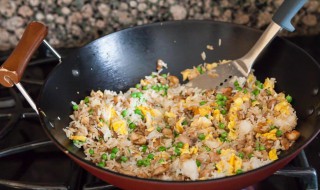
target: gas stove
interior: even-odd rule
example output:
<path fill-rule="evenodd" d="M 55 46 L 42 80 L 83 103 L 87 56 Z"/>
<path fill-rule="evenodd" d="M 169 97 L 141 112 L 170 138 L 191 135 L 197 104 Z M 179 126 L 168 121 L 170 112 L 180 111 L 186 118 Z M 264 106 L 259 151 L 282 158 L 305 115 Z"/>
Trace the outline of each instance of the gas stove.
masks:
<path fill-rule="evenodd" d="M 100 180 L 84 170 L 70 159 L 51 142 L 42 129 L 37 115 L 32 109 L 22 95 L 14 88 L 9 89 L 0 86 L 0 188 L 1 189 L 85 189 L 96 190 L 101 189 L 116 190 L 117 188 Z M 271 189 L 275 190 L 279 189 L 318 189 L 318 180 L 317 173 L 320 169 L 320 136 L 319 136 L 310 144 L 288 165 L 260 183 L 253 185 L 245 189 Z M 59 61 L 48 49 L 45 45 L 41 45 L 38 51 L 29 64 L 21 82 L 32 98 L 36 100 L 45 79 L 50 72 L 59 62 Z M 305 50 L 320 63 L 320 36 L 315 36 L 311 37 L 296 37 L 288 39 Z M 11 52 L 0 52 L 0 66 L 6 59 Z M 72 49 L 59 49 L 58 51 L 63 57 L 68 55 Z"/>

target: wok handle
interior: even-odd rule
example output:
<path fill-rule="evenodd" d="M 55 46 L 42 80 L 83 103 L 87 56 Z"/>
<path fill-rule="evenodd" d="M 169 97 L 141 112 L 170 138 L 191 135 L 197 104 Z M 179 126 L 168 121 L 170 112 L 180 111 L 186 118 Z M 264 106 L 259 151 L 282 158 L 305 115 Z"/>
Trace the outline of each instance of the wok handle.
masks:
<path fill-rule="evenodd" d="M 28 25 L 21 38 L 18 44 L 11 54 L 0 68 L 0 82 L 3 86 L 7 87 L 11 87 L 15 84 L 19 83 L 20 80 L 29 61 L 34 53 L 40 45 L 46 36 L 48 32 L 48 27 L 41 23 L 33 21 Z"/>
<path fill-rule="evenodd" d="M 272 19 L 272 20 L 283 28 L 291 32 L 295 30 L 294 26 L 291 24 L 291 20 L 302 7 L 307 1 L 308 0 L 285 0 L 274 15 Z"/>

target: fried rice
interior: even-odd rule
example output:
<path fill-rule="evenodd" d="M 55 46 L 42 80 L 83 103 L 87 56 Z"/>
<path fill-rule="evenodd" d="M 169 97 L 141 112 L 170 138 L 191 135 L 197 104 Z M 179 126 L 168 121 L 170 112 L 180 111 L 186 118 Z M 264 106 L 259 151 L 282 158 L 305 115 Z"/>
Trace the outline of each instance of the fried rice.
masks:
<path fill-rule="evenodd" d="M 251 73 L 248 78 L 232 78 L 229 87 L 217 90 L 204 90 L 192 87 L 187 84 L 180 84 L 179 79 L 169 74 L 161 74 L 161 67 L 166 65 L 162 62 L 158 62 L 159 70 L 146 77 L 138 84 L 124 93 L 109 90 L 99 91 L 94 91 L 78 103 L 72 102 L 74 111 L 69 126 L 64 129 L 67 137 L 78 147 L 83 149 L 86 159 L 103 168 L 131 176 L 167 180 L 202 180 L 240 174 L 247 171 L 261 167 L 278 159 L 279 154 L 290 147 L 299 136 L 299 132 L 294 129 L 297 123 L 297 116 L 291 104 L 292 97 L 283 93 L 277 93 L 274 88 L 276 82 L 275 78 L 266 78 L 262 83 Z M 216 63 L 199 66 L 182 72 L 183 78 L 189 80 L 204 72 L 208 72 L 216 67 Z"/>

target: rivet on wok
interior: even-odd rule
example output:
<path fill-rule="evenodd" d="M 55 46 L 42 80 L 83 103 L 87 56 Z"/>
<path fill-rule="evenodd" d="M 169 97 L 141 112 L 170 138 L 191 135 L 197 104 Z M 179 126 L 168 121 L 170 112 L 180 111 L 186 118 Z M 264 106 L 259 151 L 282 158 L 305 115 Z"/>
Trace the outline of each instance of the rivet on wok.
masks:
<path fill-rule="evenodd" d="M 314 88 L 312 93 L 313 95 L 317 95 L 319 91 L 319 89 L 318 88 Z"/>
<path fill-rule="evenodd" d="M 77 70 L 72 70 L 72 75 L 77 77 L 78 75 L 79 77 L 79 71 Z"/>
<path fill-rule="evenodd" d="M 314 112 L 314 107 L 310 107 L 307 111 L 307 115 L 309 116 L 313 114 Z"/>

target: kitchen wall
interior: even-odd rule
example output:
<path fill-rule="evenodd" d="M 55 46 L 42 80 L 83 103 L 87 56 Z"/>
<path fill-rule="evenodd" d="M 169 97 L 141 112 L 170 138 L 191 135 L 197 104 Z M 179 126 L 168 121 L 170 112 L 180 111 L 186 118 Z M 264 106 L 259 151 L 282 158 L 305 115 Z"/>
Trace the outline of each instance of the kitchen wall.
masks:
<path fill-rule="evenodd" d="M 236 23 L 260 29 L 264 29 L 270 21 L 272 16 L 283 0 L 222 0 L 220 1 L 210 0 L 123 0 L 119 1 L 111 0 L 0 0 L 0 51 L 9 50 L 16 45 L 26 26 L 30 21 L 37 20 L 46 24 L 49 28 L 49 33 L 47 37 L 48 42 L 55 47 L 74 47 L 81 46 L 99 37 L 118 30 L 137 25 L 162 21 L 172 20 L 193 19 L 198 19 L 215 20 Z M 283 32 L 282 35 L 312 35 L 320 33 L 320 0 L 310 0 L 293 20 L 296 30 L 294 33 Z"/>

